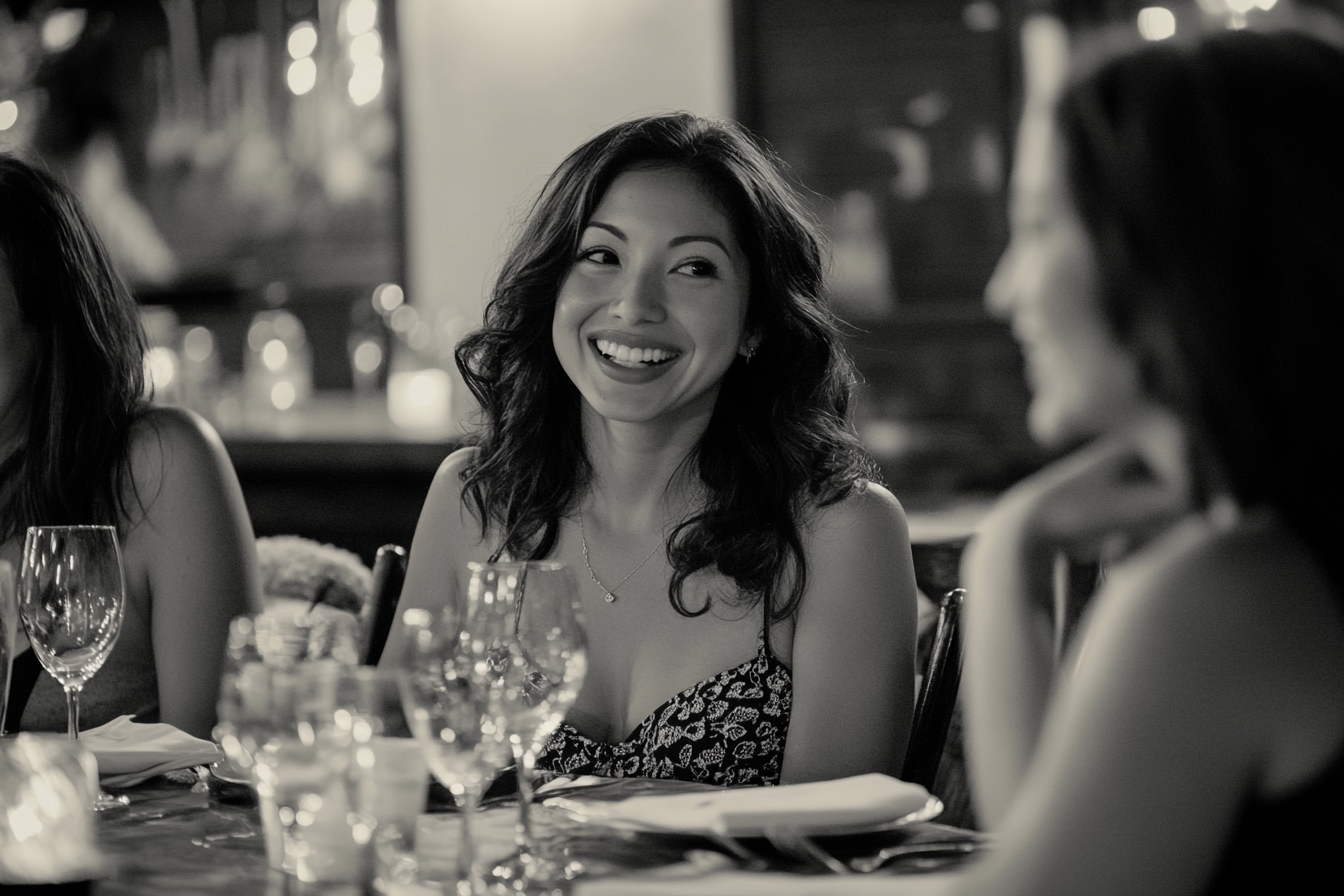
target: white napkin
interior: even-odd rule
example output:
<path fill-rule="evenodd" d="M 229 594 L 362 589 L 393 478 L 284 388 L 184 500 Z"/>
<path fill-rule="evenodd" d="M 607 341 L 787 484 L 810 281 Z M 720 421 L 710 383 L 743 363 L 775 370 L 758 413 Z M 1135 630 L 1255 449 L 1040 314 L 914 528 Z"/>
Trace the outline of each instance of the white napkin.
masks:
<path fill-rule="evenodd" d="M 834 780 L 773 787 L 742 787 L 702 793 L 638 796 L 617 802 L 602 802 L 577 798 L 554 797 L 550 802 L 587 820 L 648 830 L 690 832 L 715 832 L 738 836 L 760 835 L 769 826 L 788 825 L 806 830 L 883 823 L 929 808 L 931 797 L 925 787 L 876 773 Z"/>
<path fill-rule="evenodd" d="M 80 740 L 96 757 L 103 787 L 129 787 L 163 772 L 200 765 L 208 765 L 223 758 L 222 752 L 213 742 L 197 738 L 166 723 L 143 724 L 132 722 L 133 716 L 123 715 L 103 725 L 80 733 Z"/>
<path fill-rule="evenodd" d="M 706 874 L 692 872 L 678 877 L 678 865 L 648 873 L 577 881 L 573 889 L 573 896 L 943 896 L 952 892 L 964 879 L 964 872 L 940 872 L 900 875 L 881 874 L 861 875 L 803 875 L 778 872 L 758 873 L 725 870 Z"/>

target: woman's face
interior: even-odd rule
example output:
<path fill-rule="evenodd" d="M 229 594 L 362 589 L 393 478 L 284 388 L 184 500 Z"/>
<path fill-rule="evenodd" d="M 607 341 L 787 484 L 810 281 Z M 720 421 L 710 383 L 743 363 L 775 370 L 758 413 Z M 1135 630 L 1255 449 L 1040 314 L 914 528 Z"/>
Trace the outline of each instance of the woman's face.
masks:
<path fill-rule="evenodd" d="M 609 421 L 638 422 L 709 418 L 723 377 L 743 345 L 749 290 L 749 263 L 721 206 L 693 175 L 679 168 L 631 169 L 617 176 L 596 207 L 582 234 L 578 254 L 559 291 L 553 318 L 553 343 L 561 364 L 592 410 Z"/>
<path fill-rule="evenodd" d="M 5 254 L 0 250 L 0 460 L 4 459 L 22 438 L 28 410 L 28 390 L 33 355 L 32 332 L 24 323 Z"/>
<path fill-rule="evenodd" d="M 1096 250 L 1068 192 L 1060 143 L 1050 120 L 1043 114 L 1024 121 L 1013 179 L 1010 206 L 1010 242 L 985 291 L 989 310 L 1008 319 L 1025 355 L 1027 376 L 1033 395 L 1027 422 L 1034 439 L 1050 447 L 1102 432 L 1130 417 L 1142 402 L 1134 354 L 1115 340 L 1101 314 Z"/>

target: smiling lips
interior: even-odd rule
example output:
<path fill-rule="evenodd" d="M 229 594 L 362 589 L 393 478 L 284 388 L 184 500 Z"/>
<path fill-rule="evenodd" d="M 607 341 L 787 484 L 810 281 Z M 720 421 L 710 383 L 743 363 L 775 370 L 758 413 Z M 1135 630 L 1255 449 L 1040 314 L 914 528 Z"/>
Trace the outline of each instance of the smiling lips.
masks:
<path fill-rule="evenodd" d="M 646 368 L 660 365 L 675 359 L 681 355 L 678 351 L 652 347 L 633 347 L 607 339 L 596 339 L 592 342 L 600 354 L 610 361 L 624 367 L 637 368 Z"/>

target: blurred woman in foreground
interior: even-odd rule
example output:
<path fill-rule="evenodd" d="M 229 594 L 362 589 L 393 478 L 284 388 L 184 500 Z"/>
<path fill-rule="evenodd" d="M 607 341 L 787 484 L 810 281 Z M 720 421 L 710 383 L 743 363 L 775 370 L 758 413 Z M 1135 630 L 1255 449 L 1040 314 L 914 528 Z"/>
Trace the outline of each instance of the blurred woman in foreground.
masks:
<path fill-rule="evenodd" d="M 1344 406 L 1344 130 L 1344 51 L 1301 33 L 1224 32 L 1192 40 L 1145 46 L 1081 71 L 1050 112 L 1025 115 L 1013 187 L 1011 244 L 986 292 L 992 309 L 1010 319 L 1025 351 L 1034 396 L 1029 419 L 1036 438 L 1051 445 L 1088 444 L 1011 489 L 988 516 L 966 560 L 968 722 L 974 789 L 982 821 L 1000 834 L 994 851 L 964 877 L 901 881 L 895 891 L 1012 894 L 1183 894 L 1237 892 L 1339 892 L 1343 889 L 1344 711 L 1344 478 L 1335 430 Z M 1055 664 L 1051 571 L 1057 554 L 1107 561 L 1109 573 L 1060 669 Z"/>
<path fill-rule="evenodd" d="M 164 721 L 202 738 L 211 736 L 220 670 L 228 621 L 260 604 L 255 542 L 237 479 L 218 436 L 204 421 L 187 411 L 149 406 L 142 397 L 144 343 L 137 308 L 72 194 L 49 175 L 12 156 L 0 155 L 0 557 L 19 570 L 26 528 L 31 525 L 98 524 L 115 526 L 121 540 L 127 595 L 123 628 L 108 661 L 85 685 L 81 699 L 81 728 L 95 727 L 127 713 L 141 722 Z M 62 686 L 44 672 L 20 635 L 6 729 L 64 731 L 68 722 Z"/>

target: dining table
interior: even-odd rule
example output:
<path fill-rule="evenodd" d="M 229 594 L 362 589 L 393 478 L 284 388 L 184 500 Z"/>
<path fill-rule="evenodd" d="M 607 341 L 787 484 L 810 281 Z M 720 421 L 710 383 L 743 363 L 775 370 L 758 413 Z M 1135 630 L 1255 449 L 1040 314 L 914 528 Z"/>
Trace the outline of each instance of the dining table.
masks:
<path fill-rule="evenodd" d="M 341 896 L 371 892 L 355 883 L 304 883 L 268 865 L 260 815 L 254 800 L 213 791 L 202 768 L 194 782 L 184 775 L 156 777 L 122 791 L 131 798 L 128 806 L 97 813 L 97 839 L 105 860 L 104 872 L 90 887 L 93 896 L 167 896 L 225 894 L 232 896 Z M 553 856 L 561 857 L 568 874 L 559 891 L 577 896 L 629 893 L 756 892 L 881 892 L 881 880 L 892 875 L 922 875 L 932 879 L 953 876 L 970 852 L 910 856 L 870 874 L 837 874 L 820 864 L 786 853 L 765 839 L 633 830 L 577 819 L 540 794 L 532 813 L 535 834 Z M 416 852 L 419 868 L 416 882 L 388 887 L 389 896 L 427 896 L 453 892 L 460 816 L 443 791 L 437 800 L 431 785 L 426 808 L 417 823 Z M 837 837 L 816 836 L 812 843 L 843 862 L 894 844 L 988 844 L 988 835 L 930 820 Z M 487 867 L 515 849 L 516 795 L 486 801 L 471 821 L 479 861 Z M 620 797 L 620 788 L 643 795 L 682 790 L 680 783 L 628 778 L 606 788 L 610 798 Z"/>

